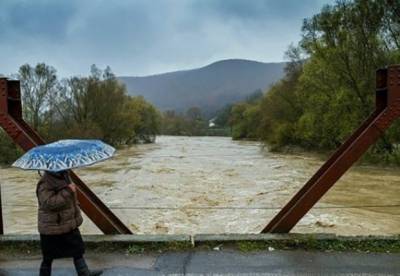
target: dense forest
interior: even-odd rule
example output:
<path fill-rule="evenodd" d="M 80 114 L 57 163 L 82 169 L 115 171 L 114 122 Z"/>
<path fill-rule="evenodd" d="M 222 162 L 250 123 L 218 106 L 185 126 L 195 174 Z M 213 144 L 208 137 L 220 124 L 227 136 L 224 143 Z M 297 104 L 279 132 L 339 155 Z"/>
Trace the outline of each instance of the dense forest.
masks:
<path fill-rule="evenodd" d="M 302 28 L 302 38 L 298 45 L 291 45 L 286 53 L 290 61 L 285 70 L 285 77 L 269 89 L 262 98 L 253 103 L 245 102 L 239 103 L 231 107 L 230 122 L 234 139 L 250 138 L 264 141 L 274 150 L 280 150 L 294 145 L 312 151 L 331 151 L 340 145 L 374 109 L 375 72 L 377 68 L 400 62 L 400 2 L 394 1 L 357 0 L 353 1 L 338 1 L 333 5 L 326 5 L 319 14 L 304 20 Z M 400 153 L 398 146 L 400 139 L 400 123 L 395 123 L 384 136 L 367 154 L 368 160 L 400 163 Z"/>
<path fill-rule="evenodd" d="M 15 77 L 21 81 L 23 108 L 23 114 L 26 121 L 48 142 L 66 138 L 97 138 L 116 146 L 131 144 L 139 142 L 153 142 L 159 130 L 161 117 L 158 111 L 141 97 L 134 97 L 128 96 L 125 86 L 119 82 L 108 66 L 104 71 L 93 65 L 91 69 L 91 74 L 87 77 L 75 77 L 59 80 L 56 71 L 53 67 L 41 63 L 34 66 L 28 64 L 21 66 L 18 73 Z M 9 163 L 15 160 L 21 153 L 4 132 L 0 129 L 0 163 Z"/>

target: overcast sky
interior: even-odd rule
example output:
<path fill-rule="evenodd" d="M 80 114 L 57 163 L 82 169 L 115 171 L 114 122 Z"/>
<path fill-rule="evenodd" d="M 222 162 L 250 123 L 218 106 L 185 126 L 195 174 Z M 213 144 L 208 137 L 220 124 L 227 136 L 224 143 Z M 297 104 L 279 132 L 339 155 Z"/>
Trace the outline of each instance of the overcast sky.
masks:
<path fill-rule="evenodd" d="M 302 20 L 316 13 L 327 3 L 334 2 L 327 0 L 137 0 L 64 0 L 0 0 L 0 72 L 7 75 L 16 72 L 19 66 L 25 63 L 45 62 L 55 67 L 61 76 L 86 75 L 92 63 L 102 67 L 109 65 L 117 75 L 144 75 L 199 67 L 220 59 L 237 58 L 249 59 L 267 62 L 276 62 L 284 60 L 284 53 L 290 43 L 297 43 L 300 39 Z"/>

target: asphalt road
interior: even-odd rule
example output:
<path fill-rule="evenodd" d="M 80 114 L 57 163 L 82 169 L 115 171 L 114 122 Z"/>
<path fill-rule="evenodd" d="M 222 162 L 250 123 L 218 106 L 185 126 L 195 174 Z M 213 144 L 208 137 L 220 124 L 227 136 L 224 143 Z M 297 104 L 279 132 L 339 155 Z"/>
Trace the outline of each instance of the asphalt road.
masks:
<path fill-rule="evenodd" d="M 249 253 L 243 253 L 232 250 L 210 251 L 197 251 L 142 254 L 138 255 L 112 254 L 95 254 L 90 252 L 86 255 L 89 265 L 96 268 L 104 268 L 104 275 L 125 275 L 260 275 L 383 275 L 400 275 L 400 254 L 350 253 L 335 253 L 292 251 L 275 251 L 271 252 L 265 251 Z M 0 256 L 0 275 L 14 276 L 27 276 L 38 275 L 38 267 L 40 263 L 40 256 Z M 57 260 L 54 265 L 53 276 L 75 275 L 72 266 L 72 260 Z"/>

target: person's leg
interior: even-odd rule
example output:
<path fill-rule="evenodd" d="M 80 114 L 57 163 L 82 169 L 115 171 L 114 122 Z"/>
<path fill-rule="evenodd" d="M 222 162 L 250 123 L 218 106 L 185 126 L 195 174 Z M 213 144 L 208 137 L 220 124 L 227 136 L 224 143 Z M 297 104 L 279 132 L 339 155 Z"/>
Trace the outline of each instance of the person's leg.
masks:
<path fill-rule="evenodd" d="M 43 258 L 40 268 L 40 276 L 49 276 L 51 275 L 52 263 L 53 260 L 51 259 Z"/>
<path fill-rule="evenodd" d="M 73 259 L 74 264 L 76 271 L 79 276 L 83 276 L 90 275 L 89 272 L 88 267 L 85 261 L 85 260 L 82 255 L 80 256 L 75 256 Z"/>
<path fill-rule="evenodd" d="M 75 256 L 73 259 L 75 268 L 78 275 L 79 276 L 95 276 L 100 275 L 102 274 L 102 270 L 90 271 L 83 256 L 82 255 L 80 256 Z"/>

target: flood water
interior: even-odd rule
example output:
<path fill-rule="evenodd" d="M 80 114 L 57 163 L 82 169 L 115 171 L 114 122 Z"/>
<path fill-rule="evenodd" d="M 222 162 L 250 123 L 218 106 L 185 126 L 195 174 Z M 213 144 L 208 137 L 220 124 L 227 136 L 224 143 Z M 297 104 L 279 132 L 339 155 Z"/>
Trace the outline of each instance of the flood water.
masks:
<path fill-rule="evenodd" d="M 320 166 L 323 161 L 315 156 L 306 155 L 278 154 L 269 152 L 256 142 L 237 142 L 225 137 L 184 137 L 160 136 L 155 144 L 139 145 L 119 150 L 115 158 L 88 168 L 76 170 L 76 172 L 134 233 L 170 234 L 219 233 L 259 233 L 267 223 Z M 351 169 L 326 195 L 293 230 L 293 232 L 324 232 L 351 235 L 366 234 L 400 234 L 400 173 L 398 169 L 359 166 Z M 2 168 L 0 173 L 5 229 L 6 233 L 37 233 L 36 227 L 37 205 L 35 194 L 35 188 L 38 178 L 37 173 L 9 168 Z M 82 233 L 100 233 L 91 221 L 86 218 L 82 228 Z"/>

